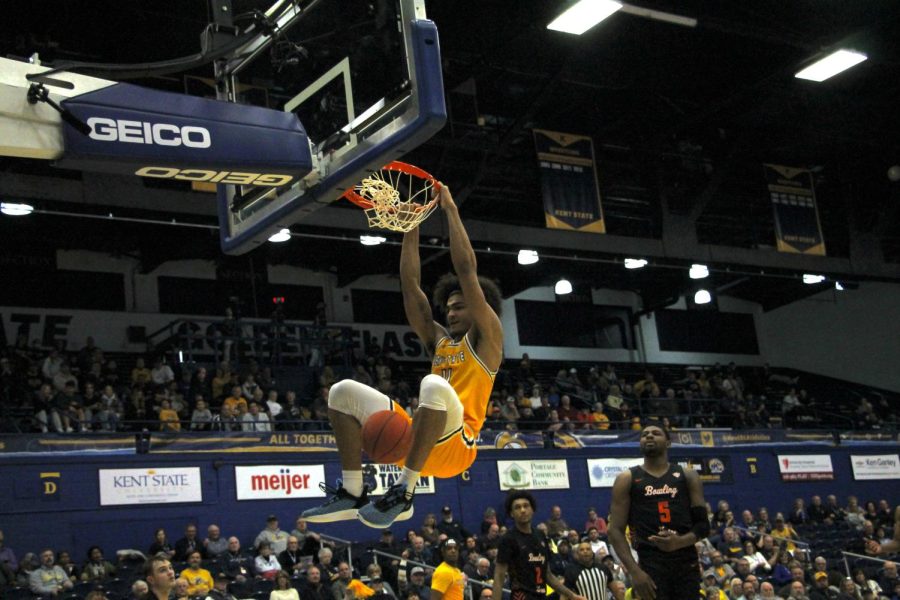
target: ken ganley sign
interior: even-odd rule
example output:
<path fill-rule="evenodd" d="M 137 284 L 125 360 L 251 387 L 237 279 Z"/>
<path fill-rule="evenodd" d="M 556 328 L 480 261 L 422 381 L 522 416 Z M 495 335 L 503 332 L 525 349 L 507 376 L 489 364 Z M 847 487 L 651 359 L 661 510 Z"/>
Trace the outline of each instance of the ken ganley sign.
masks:
<path fill-rule="evenodd" d="M 323 465 L 263 465 L 261 466 L 235 466 L 235 477 L 237 500 L 283 499 L 324 497 L 325 493 L 320 490 L 319 484 L 325 481 Z"/>
<path fill-rule="evenodd" d="M 855 480 L 875 480 L 900 479 L 900 457 L 896 454 L 890 455 L 851 455 L 851 463 Z"/>
<path fill-rule="evenodd" d="M 99 469 L 100 500 L 101 506 L 145 504 L 156 504 L 194 502 L 202 502 L 202 487 L 199 467 L 179 468 L 111 469 Z"/>

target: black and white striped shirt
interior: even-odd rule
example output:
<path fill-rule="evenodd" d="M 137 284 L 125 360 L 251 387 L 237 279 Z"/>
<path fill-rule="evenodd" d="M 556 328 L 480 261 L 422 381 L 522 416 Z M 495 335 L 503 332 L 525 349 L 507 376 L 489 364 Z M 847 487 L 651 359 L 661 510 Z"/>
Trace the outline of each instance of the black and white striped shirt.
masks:
<path fill-rule="evenodd" d="M 599 563 L 586 567 L 577 561 L 567 566 L 564 577 L 565 585 L 588 600 L 609 600 L 610 596 L 608 586 L 611 579 L 611 575 L 607 568 Z"/>

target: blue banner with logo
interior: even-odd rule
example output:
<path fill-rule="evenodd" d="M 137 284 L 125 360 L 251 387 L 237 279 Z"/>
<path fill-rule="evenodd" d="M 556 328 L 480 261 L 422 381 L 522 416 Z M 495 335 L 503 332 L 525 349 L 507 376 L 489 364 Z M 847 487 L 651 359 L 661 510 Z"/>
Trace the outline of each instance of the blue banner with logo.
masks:
<path fill-rule="evenodd" d="M 534 129 L 534 139 L 540 170 L 546 227 L 551 228 L 586 232 L 605 233 L 605 226 L 596 172 L 592 139 L 585 136 Z"/>
<path fill-rule="evenodd" d="M 824 256 L 826 252 L 818 214 L 812 173 L 808 170 L 777 165 L 763 164 L 774 214 L 777 250 L 781 252 Z"/>

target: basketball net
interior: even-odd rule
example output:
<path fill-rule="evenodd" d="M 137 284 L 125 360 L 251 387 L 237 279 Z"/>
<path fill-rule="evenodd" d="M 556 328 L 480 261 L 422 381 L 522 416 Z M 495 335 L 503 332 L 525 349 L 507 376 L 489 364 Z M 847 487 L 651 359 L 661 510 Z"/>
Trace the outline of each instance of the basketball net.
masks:
<path fill-rule="evenodd" d="M 404 233 L 412 230 L 431 215 L 438 203 L 437 193 L 441 185 L 427 174 L 417 169 L 410 173 L 405 164 L 394 162 L 361 181 L 347 197 L 364 209 L 369 227 L 385 229 Z M 403 165 L 403 170 L 398 169 L 395 165 Z M 407 193 L 399 191 L 402 186 Z"/>

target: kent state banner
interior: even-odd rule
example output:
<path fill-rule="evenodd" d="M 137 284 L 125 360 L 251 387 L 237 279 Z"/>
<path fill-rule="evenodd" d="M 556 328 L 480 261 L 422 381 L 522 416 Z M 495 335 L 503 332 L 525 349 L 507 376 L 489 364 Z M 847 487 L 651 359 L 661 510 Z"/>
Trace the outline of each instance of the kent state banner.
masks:
<path fill-rule="evenodd" d="M 818 214 L 812 173 L 808 170 L 777 165 L 765 164 L 764 168 L 774 213 L 777 250 L 781 252 L 824 256 L 826 252 Z"/>
<path fill-rule="evenodd" d="M 540 168 L 546 227 L 586 232 L 605 233 L 605 225 L 595 167 L 593 145 L 591 137 L 534 129 L 534 140 Z"/>

